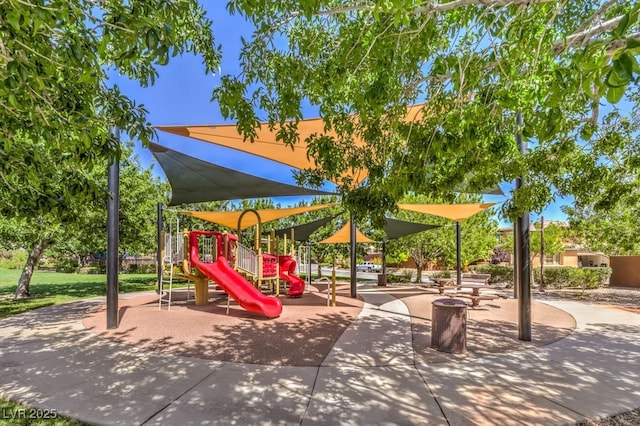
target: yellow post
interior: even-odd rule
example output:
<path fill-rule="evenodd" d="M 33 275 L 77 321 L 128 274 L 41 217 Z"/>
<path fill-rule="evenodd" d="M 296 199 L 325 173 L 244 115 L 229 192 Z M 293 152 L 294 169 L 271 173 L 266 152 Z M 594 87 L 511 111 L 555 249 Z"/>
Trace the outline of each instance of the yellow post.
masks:
<path fill-rule="evenodd" d="M 287 236 L 285 233 L 283 236 L 283 253 L 286 254 L 287 254 Z"/>
<path fill-rule="evenodd" d="M 186 229 L 183 234 L 183 259 L 182 266 L 183 272 L 186 278 L 194 282 L 195 294 L 195 304 L 200 306 L 208 304 L 208 278 L 196 268 L 194 274 L 191 273 L 189 266 L 189 255 L 190 257 L 189 248 L 189 234 Z"/>
<path fill-rule="evenodd" d="M 272 230 L 270 234 L 269 245 L 269 252 L 273 254 L 277 252 L 276 243 L 275 245 L 276 241 L 275 230 Z"/>
<path fill-rule="evenodd" d="M 257 272 L 258 274 L 256 278 L 257 287 L 260 291 L 262 286 L 263 272 L 263 266 L 262 251 L 261 247 L 258 247 L 257 250 Z"/>
<path fill-rule="evenodd" d="M 271 231 L 271 236 L 274 243 L 274 249 L 270 252 L 276 256 L 276 273 L 274 281 L 275 289 L 271 290 L 277 296 L 279 296 L 280 290 L 280 275 L 279 254 L 280 250 L 279 243 L 279 239 L 276 235 L 274 230 Z"/>
<path fill-rule="evenodd" d="M 195 305 L 199 306 L 208 305 L 208 278 L 202 274 L 199 270 L 196 270 L 195 281 L 194 279 L 195 295 Z"/>

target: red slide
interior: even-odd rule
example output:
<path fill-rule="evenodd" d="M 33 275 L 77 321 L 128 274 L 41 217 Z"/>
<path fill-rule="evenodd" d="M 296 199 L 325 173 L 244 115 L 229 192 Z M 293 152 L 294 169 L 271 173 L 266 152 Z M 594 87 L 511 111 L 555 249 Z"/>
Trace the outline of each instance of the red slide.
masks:
<path fill-rule="evenodd" d="M 293 297 L 300 297 L 303 295 L 305 288 L 305 281 L 300 277 L 294 274 L 296 266 L 296 261 L 290 256 L 279 256 L 280 274 L 279 273 L 280 278 L 287 281 L 290 285 L 286 295 Z"/>
<path fill-rule="evenodd" d="M 220 256 L 216 262 L 210 263 L 201 262 L 198 258 L 196 249 L 195 257 L 192 248 L 191 263 L 217 284 L 243 308 L 249 312 L 263 314 L 269 318 L 276 318 L 282 313 L 282 304 L 281 300 L 273 296 L 267 296 L 263 294 L 240 274 L 230 266 L 225 258 Z"/>

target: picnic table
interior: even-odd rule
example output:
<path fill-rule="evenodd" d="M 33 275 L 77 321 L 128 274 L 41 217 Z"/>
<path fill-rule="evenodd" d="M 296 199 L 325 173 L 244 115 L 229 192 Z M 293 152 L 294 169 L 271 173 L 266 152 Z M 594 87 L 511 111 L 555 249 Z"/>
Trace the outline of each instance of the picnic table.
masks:
<path fill-rule="evenodd" d="M 475 284 L 487 286 L 491 277 L 491 274 L 469 274 L 463 273 L 461 277 L 461 284 L 468 285 L 475 285 Z M 440 294 L 444 294 L 445 287 L 453 287 L 457 285 L 457 278 L 456 276 L 448 278 L 438 278 L 434 279 Z"/>
<path fill-rule="evenodd" d="M 463 273 L 461 285 L 456 284 L 456 278 L 438 278 L 434 280 L 437 285 L 438 293 L 451 297 L 471 298 L 472 307 L 478 307 L 481 300 L 493 300 L 504 296 L 502 296 L 495 294 L 480 294 L 480 290 L 491 289 L 495 289 L 496 287 L 488 284 L 489 278 L 491 276 L 481 277 L 466 277 Z M 469 290 L 470 288 L 471 292 L 461 292 L 457 290 Z M 450 292 L 444 293 L 447 290 L 453 290 Z"/>

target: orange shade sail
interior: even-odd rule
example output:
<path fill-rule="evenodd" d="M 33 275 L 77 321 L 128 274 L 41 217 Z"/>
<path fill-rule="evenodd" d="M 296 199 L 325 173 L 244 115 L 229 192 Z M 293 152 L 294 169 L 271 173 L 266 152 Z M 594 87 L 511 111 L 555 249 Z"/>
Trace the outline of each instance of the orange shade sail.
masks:
<path fill-rule="evenodd" d="M 319 242 L 321 244 L 347 243 L 351 242 L 350 234 L 351 221 L 347 221 L 345 225 L 333 235 Z M 363 234 L 356 228 L 356 243 L 371 243 L 375 241 L 373 240 Z"/>
<path fill-rule="evenodd" d="M 297 127 L 299 142 L 293 147 L 288 146 L 277 139 L 277 134 L 280 129 L 277 125 L 272 131 L 267 123 L 261 123 L 260 127 L 256 129 L 256 136 L 253 142 L 245 141 L 243 136 L 238 130 L 236 124 L 204 125 L 167 125 L 153 126 L 158 130 L 207 142 L 251 154 L 287 165 L 299 169 L 318 169 L 318 164 L 308 155 L 308 146 L 305 140 L 312 135 L 337 136 L 333 131 L 325 131 L 325 124 L 322 118 L 313 118 L 298 121 Z M 406 121 L 416 121 L 422 118 L 424 103 L 407 108 Z M 363 181 L 367 176 L 367 171 L 363 169 L 353 169 L 344 175 L 352 177 L 355 185 Z M 365 141 L 357 138 L 353 141 L 357 147 L 365 146 Z"/>
<path fill-rule="evenodd" d="M 209 125 L 159 126 L 155 126 L 158 130 L 207 142 L 251 154 L 287 165 L 297 169 L 309 169 L 316 170 L 318 166 L 313 158 L 308 155 L 308 146 L 305 139 L 314 134 L 332 136 L 337 136 L 332 132 L 324 132 L 324 121 L 320 118 L 301 120 L 298 124 L 298 130 L 299 140 L 294 147 L 288 146 L 277 139 L 278 128 L 271 130 L 268 123 L 262 123 L 256 131 L 257 135 L 253 141 L 245 141 L 243 136 L 239 132 L 235 124 Z M 361 182 L 367 177 L 367 172 L 361 169 L 357 170 L 352 170 L 345 174 L 353 178 L 356 184 Z M 364 145 L 363 141 L 357 139 L 354 143 L 358 146 Z"/>
<path fill-rule="evenodd" d="M 214 212 L 192 211 L 183 211 L 180 213 L 204 220 L 235 230 L 243 230 L 258 224 L 258 216 L 251 211 L 234 211 Z M 286 217 L 335 206 L 336 203 L 324 204 L 289 208 L 256 210 L 262 224 L 275 220 Z M 238 221 L 242 215 L 242 220 L 239 227 Z"/>
<path fill-rule="evenodd" d="M 411 211 L 442 217 L 456 221 L 461 222 L 495 205 L 497 203 L 478 203 L 476 204 L 398 204 L 398 208 Z"/>

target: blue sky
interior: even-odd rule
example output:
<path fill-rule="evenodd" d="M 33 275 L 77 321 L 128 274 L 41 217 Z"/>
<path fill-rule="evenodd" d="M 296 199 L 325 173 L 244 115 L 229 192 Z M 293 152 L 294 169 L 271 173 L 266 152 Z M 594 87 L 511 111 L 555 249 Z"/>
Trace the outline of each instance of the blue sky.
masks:
<path fill-rule="evenodd" d="M 228 15 L 224 6 L 226 1 L 207 2 L 208 17 L 212 20 L 216 44 L 222 44 L 223 58 L 220 73 L 215 75 L 205 75 L 200 58 L 190 55 L 172 58 L 168 66 L 159 68 L 159 75 L 153 87 L 143 88 L 125 79 L 114 79 L 122 91 L 138 103 L 145 105 L 149 113 L 148 119 L 154 125 L 207 124 L 219 124 L 224 122 L 217 105 L 211 102 L 211 92 L 219 82 L 219 75 L 239 73 L 238 56 L 240 49 L 240 36 L 250 37 L 251 27 L 241 17 Z M 159 132 L 157 143 L 187 154 L 222 166 L 285 183 L 295 183 L 290 167 L 207 143 Z M 137 144 L 135 149 L 144 167 L 154 164 L 154 169 L 158 175 L 164 178 L 164 174 L 149 151 Z M 565 220 L 565 215 L 560 211 L 560 206 L 571 202 L 562 200 L 546 208 L 543 214 L 546 220 Z M 486 202 L 502 203 L 506 200 L 504 196 L 486 196 Z M 289 201 L 294 202 L 301 198 L 282 198 L 275 201 L 285 204 Z M 500 185 L 507 195 L 513 184 L 509 182 Z M 316 111 L 305 111 L 305 119 L 317 116 Z M 532 221 L 538 220 L 538 214 L 531 214 Z"/>

